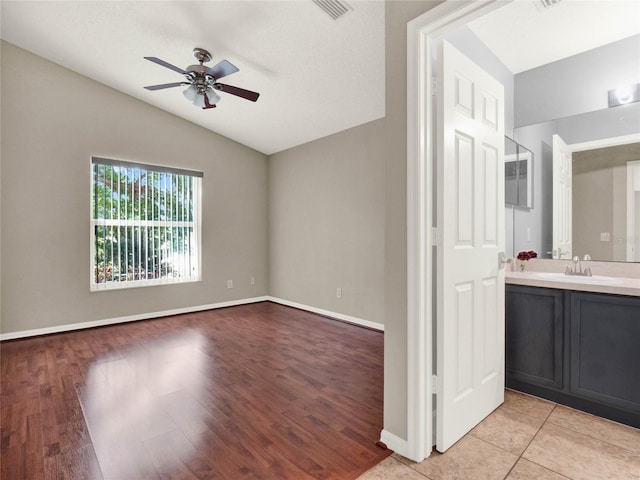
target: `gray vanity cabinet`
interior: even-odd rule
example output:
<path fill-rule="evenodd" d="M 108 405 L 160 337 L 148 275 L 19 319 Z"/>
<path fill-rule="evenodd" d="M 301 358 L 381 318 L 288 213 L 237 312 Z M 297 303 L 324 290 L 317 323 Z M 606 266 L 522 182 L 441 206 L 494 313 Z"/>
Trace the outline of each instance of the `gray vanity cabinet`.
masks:
<path fill-rule="evenodd" d="M 507 387 L 640 428 L 640 298 L 636 297 L 582 292 L 506 284 L 506 383 Z"/>
<path fill-rule="evenodd" d="M 507 324 L 505 333 L 506 347 L 506 377 L 534 385 L 563 389 L 563 338 L 564 334 L 563 301 L 563 292 L 559 290 L 531 287 L 507 285 L 505 313 Z"/>
<path fill-rule="evenodd" d="M 571 292 L 571 374 L 570 391 L 593 400 L 640 412 L 640 298 Z"/>

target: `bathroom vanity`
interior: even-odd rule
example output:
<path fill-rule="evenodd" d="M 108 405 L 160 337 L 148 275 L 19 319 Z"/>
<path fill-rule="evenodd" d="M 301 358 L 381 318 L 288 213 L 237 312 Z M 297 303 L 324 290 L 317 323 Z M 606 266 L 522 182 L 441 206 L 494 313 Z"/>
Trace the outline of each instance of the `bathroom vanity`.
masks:
<path fill-rule="evenodd" d="M 535 272 L 508 272 L 506 280 L 506 387 L 511 388 L 632 426 L 640 428 L 640 278 L 591 277 L 572 278 L 559 273 Z"/>

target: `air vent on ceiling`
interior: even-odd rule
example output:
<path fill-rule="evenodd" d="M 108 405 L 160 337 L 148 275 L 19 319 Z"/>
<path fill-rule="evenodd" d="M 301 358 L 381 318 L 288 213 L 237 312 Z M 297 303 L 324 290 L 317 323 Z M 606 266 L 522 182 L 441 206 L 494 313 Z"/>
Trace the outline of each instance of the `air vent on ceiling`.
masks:
<path fill-rule="evenodd" d="M 350 5 L 343 1 L 339 0 L 311 0 L 334 20 L 337 20 L 353 9 Z"/>
<path fill-rule="evenodd" d="M 558 4 L 563 0 L 534 0 L 534 3 L 539 10 L 542 10 L 550 8 Z"/>

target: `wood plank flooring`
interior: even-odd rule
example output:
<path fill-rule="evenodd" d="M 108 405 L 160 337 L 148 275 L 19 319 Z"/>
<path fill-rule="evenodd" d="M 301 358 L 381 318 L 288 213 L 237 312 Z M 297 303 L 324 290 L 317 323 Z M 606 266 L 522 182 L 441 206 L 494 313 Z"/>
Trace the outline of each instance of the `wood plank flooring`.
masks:
<path fill-rule="evenodd" d="M 268 302 L 1 343 L 1 479 L 122 479 L 354 479 L 392 453 L 375 446 L 382 428 L 383 383 L 383 333 Z"/>

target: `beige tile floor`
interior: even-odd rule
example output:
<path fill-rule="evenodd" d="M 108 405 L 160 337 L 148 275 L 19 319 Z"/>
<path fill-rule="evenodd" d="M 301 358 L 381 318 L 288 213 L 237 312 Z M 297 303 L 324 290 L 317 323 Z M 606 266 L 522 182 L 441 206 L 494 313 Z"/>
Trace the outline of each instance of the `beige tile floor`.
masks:
<path fill-rule="evenodd" d="M 436 452 L 419 464 L 395 454 L 361 476 L 357 480 L 378 480 L 382 479 L 407 480 L 590 480 L 640 480 L 640 430 L 619 424 L 544 400 L 506 389 L 504 403 L 475 428 L 443 454 Z"/>

